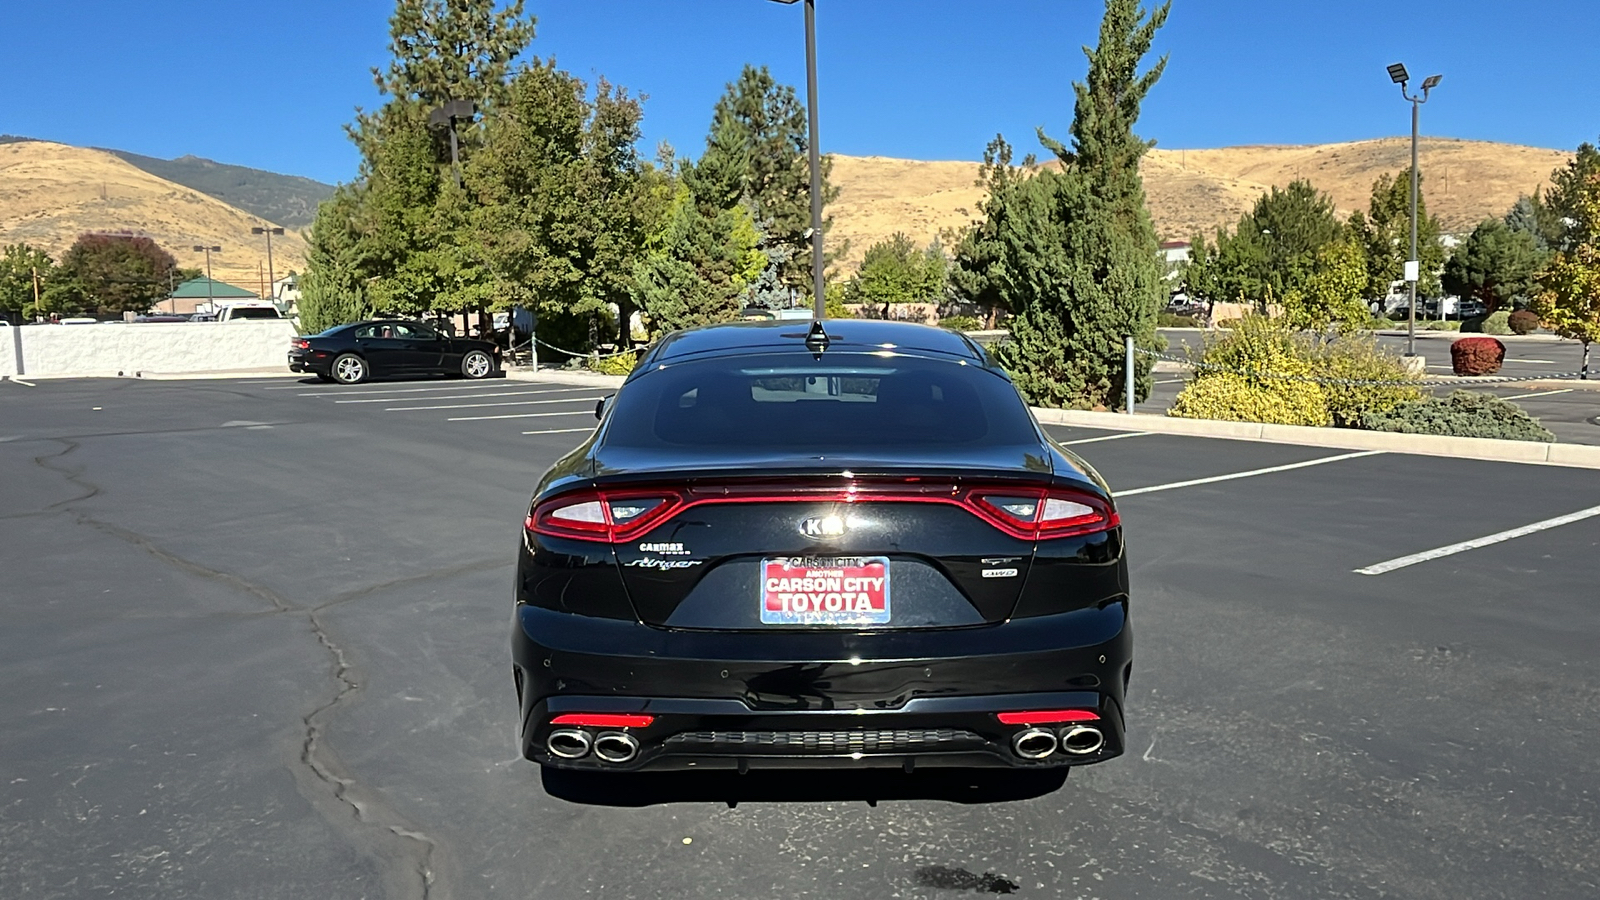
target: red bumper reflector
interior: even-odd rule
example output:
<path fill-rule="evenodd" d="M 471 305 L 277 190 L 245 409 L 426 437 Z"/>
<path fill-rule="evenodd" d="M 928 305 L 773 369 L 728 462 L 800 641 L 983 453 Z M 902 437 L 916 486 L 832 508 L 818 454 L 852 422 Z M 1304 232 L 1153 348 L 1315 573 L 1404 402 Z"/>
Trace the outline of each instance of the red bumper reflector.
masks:
<path fill-rule="evenodd" d="M 602 714 L 570 713 L 556 716 L 550 723 L 554 725 L 567 725 L 585 727 L 648 727 L 653 721 L 655 716 L 640 714 Z"/>
<path fill-rule="evenodd" d="M 1032 725 L 1087 721 L 1098 721 L 1100 717 L 1094 711 L 1077 709 L 1075 710 L 1052 710 L 1005 712 L 996 714 L 999 720 L 1004 725 Z"/>

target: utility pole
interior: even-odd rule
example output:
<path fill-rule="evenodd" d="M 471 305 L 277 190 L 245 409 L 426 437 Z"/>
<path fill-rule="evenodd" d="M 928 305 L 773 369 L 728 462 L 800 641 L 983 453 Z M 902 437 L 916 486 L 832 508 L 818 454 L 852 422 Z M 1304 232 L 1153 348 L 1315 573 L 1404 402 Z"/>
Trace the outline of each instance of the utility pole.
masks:
<path fill-rule="evenodd" d="M 1420 105 L 1426 102 L 1430 91 L 1440 83 L 1442 76 L 1435 74 L 1426 78 L 1422 85 L 1422 94 L 1414 96 L 1408 93 L 1407 86 L 1409 78 L 1405 65 L 1398 63 L 1386 67 L 1393 82 L 1400 86 L 1403 97 L 1412 104 L 1411 167 L 1411 192 L 1410 255 L 1404 269 L 1404 276 L 1409 285 L 1408 329 L 1407 357 L 1415 357 L 1415 335 L 1417 288 L 1420 275 L 1420 264 L 1418 258 L 1418 206 L 1419 174 L 1418 151 Z"/>

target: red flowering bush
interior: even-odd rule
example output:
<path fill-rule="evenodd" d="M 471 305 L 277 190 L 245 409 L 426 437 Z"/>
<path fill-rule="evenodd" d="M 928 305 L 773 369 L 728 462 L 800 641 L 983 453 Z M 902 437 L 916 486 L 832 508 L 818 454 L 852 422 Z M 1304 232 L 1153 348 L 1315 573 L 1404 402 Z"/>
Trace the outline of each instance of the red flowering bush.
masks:
<path fill-rule="evenodd" d="M 1452 368 L 1455 375 L 1475 376 L 1492 374 L 1500 369 L 1505 355 L 1505 348 L 1503 342 L 1491 337 L 1467 337 L 1456 340 L 1451 346 Z"/>

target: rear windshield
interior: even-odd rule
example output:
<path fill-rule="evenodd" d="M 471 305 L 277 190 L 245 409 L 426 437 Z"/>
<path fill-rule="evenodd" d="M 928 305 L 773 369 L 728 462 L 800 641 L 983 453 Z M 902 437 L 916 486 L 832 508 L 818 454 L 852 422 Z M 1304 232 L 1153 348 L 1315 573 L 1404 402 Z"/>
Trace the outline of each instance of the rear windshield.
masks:
<path fill-rule="evenodd" d="M 827 354 L 822 361 L 788 354 L 693 361 L 636 377 L 616 398 L 605 439 L 606 445 L 623 447 L 710 446 L 729 448 L 779 448 L 792 452 L 836 452 L 869 447 L 941 446 L 1007 446 L 1037 444 L 1039 439 L 1026 409 L 1013 386 L 1001 377 L 973 366 L 893 355 Z"/>
<path fill-rule="evenodd" d="M 275 308 L 261 307 L 234 307 L 230 315 L 230 319 L 277 319 L 282 317 Z"/>

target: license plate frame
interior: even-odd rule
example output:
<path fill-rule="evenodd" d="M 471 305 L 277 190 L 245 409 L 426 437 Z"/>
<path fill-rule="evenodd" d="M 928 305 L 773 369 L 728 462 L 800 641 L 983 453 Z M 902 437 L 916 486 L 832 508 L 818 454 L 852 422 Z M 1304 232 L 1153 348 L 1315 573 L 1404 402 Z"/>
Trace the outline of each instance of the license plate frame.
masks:
<path fill-rule="evenodd" d="M 760 560 L 760 585 L 757 598 L 761 621 L 764 625 L 832 628 L 881 626 L 890 624 L 892 618 L 890 560 L 884 556 L 839 556 L 835 557 L 768 557 Z"/>

